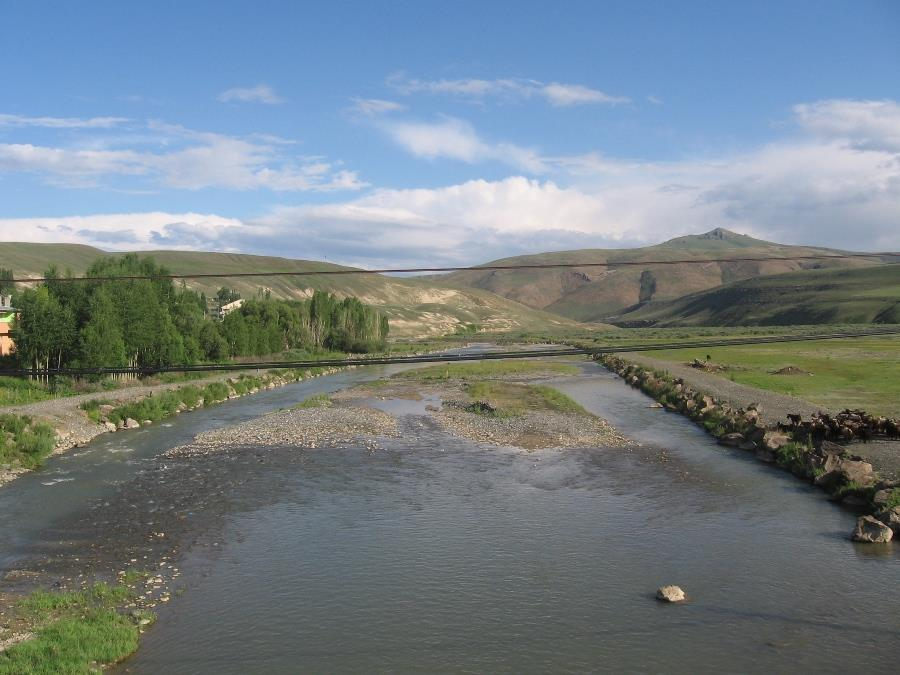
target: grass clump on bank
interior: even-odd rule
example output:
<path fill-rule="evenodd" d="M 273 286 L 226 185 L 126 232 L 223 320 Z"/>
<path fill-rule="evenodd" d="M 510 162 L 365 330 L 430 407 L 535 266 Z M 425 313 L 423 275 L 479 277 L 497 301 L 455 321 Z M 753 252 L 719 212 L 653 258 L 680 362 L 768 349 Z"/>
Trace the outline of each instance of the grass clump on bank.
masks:
<path fill-rule="evenodd" d="M 0 653 L 0 675 L 41 675 L 55 673 L 87 673 L 99 671 L 101 665 L 120 661 L 138 648 L 139 624 L 153 619 L 150 613 L 144 612 L 132 619 L 118 612 L 116 608 L 130 599 L 134 594 L 127 586 L 98 583 L 84 590 L 53 592 L 41 590 L 34 592 L 19 603 L 17 609 L 31 624 L 35 636 Z"/>
<path fill-rule="evenodd" d="M 334 404 L 328 394 L 321 393 L 310 397 L 293 406 L 292 409 L 311 409 L 316 408 L 329 407 Z"/>
<path fill-rule="evenodd" d="M 5 406 L 20 405 L 42 401 L 53 397 L 46 387 L 36 382 L 20 378 L 8 377 L 4 376 L 0 378 L 0 406 Z"/>
<path fill-rule="evenodd" d="M 549 386 L 489 381 L 467 383 L 465 390 L 472 403 L 467 409 L 471 412 L 499 417 L 521 415 L 529 411 L 544 411 L 585 414 L 589 414 L 582 406 L 565 394 Z M 474 406 L 480 403 L 489 404 L 477 410 Z"/>
<path fill-rule="evenodd" d="M 441 364 L 402 372 L 393 377 L 430 381 L 467 380 L 475 380 L 527 375 L 574 375 L 580 372 L 576 365 L 561 363 L 550 363 L 543 361 L 507 360 L 492 360 L 467 363 Z"/>
<path fill-rule="evenodd" d="M 30 417 L 11 414 L 1 414 L 0 419 L 0 465 L 19 466 L 28 469 L 37 468 L 52 451 L 55 445 L 55 433 L 52 427 L 46 424 L 36 422 Z"/>

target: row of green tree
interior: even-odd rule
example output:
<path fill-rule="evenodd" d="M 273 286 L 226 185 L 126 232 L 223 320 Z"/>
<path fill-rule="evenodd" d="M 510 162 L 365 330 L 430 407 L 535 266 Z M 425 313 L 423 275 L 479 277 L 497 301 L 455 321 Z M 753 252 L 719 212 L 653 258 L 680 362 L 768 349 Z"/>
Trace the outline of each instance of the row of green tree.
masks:
<path fill-rule="evenodd" d="M 150 369 L 155 367 L 225 360 L 232 357 L 261 356 L 293 349 L 316 351 L 326 349 L 350 352 L 383 350 L 388 332 L 387 317 L 353 297 L 340 299 L 328 293 L 317 291 L 308 300 L 288 301 L 268 298 L 248 300 L 220 321 L 208 316 L 206 296 L 165 278 L 169 270 L 156 264 L 152 258 L 130 255 L 98 259 L 85 274 L 97 281 L 75 282 L 66 281 L 54 267 L 45 273 L 47 280 L 38 287 L 15 293 L 14 304 L 19 312 L 11 333 L 16 345 L 14 357 L 20 367 L 38 371 L 49 368 L 72 367 L 135 367 Z M 152 277 L 148 279 L 124 279 L 133 276 Z"/>

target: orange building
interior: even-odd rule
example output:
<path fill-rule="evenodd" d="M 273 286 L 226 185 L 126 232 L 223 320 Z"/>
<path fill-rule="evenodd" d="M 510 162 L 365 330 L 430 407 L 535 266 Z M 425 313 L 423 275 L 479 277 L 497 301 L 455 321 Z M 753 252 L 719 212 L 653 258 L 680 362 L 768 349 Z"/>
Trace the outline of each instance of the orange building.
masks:
<path fill-rule="evenodd" d="M 13 350 L 14 344 L 10 336 L 12 323 L 15 316 L 15 311 L 11 305 L 11 297 L 7 296 L 0 296 L 0 356 L 4 356 L 9 355 Z"/>

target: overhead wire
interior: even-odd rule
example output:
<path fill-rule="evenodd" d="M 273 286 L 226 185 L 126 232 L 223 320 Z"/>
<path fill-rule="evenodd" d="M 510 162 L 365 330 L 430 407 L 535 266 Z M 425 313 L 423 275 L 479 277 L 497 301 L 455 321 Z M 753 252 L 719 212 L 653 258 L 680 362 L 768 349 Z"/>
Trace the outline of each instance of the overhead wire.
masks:
<path fill-rule="evenodd" d="M 545 269 L 600 268 L 643 266 L 664 266 L 694 264 L 760 262 L 771 262 L 887 258 L 900 258 L 900 252 L 876 252 L 870 253 L 820 254 L 785 256 L 766 256 L 676 259 L 672 260 L 637 260 L 560 263 L 495 264 L 489 265 L 371 269 L 349 268 L 314 270 L 275 270 L 244 272 L 211 272 L 173 273 L 149 275 L 122 275 L 38 277 L 20 277 L 3 280 L 8 283 L 71 282 L 88 281 L 171 280 L 213 278 L 217 279 L 263 277 L 343 276 L 365 274 L 402 274 L 458 272 L 502 271 Z"/>
<path fill-rule="evenodd" d="M 805 334 L 727 338 L 686 342 L 674 342 L 588 347 L 568 347 L 536 350 L 490 351 L 475 353 L 444 353 L 399 357 L 376 357 L 316 360 L 243 362 L 146 367 L 80 368 L 55 368 L 32 371 L 27 369 L 12 369 L 0 370 L 0 376 L 28 376 L 141 375 L 176 372 L 214 372 L 252 370 L 302 369 L 320 367 L 378 365 L 393 365 L 511 359 L 540 358 L 579 355 L 597 356 L 603 354 L 717 347 L 870 337 L 900 335 L 900 327 L 859 331 L 849 331 L 815 334 Z"/>

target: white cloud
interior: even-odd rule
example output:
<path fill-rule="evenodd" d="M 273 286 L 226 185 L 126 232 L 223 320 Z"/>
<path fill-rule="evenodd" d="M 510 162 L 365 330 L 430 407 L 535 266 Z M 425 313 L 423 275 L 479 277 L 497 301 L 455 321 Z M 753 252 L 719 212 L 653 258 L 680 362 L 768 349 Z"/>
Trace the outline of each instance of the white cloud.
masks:
<path fill-rule="evenodd" d="M 628 97 L 616 96 L 579 84 L 548 83 L 527 79 L 500 79 L 486 80 L 482 79 L 430 80 L 409 79 L 402 75 L 396 74 L 388 78 L 388 84 L 398 92 L 407 95 L 415 93 L 447 94 L 470 99 L 478 99 L 492 97 L 509 100 L 538 98 L 543 98 L 552 105 L 560 107 L 584 104 L 603 104 L 614 105 L 631 102 Z"/>
<path fill-rule="evenodd" d="M 472 164 L 485 161 L 498 161 L 530 173 L 543 173 L 546 169 L 543 161 L 535 151 L 509 143 L 489 143 L 483 140 L 468 122 L 453 117 L 446 117 L 437 122 L 421 122 L 407 121 L 382 124 L 381 128 L 399 145 L 415 156 L 428 159 L 449 158 Z"/>
<path fill-rule="evenodd" d="M 76 118 L 40 117 L 30 117 L 8 114 L 0 114 L 0 127 L 26 127 L 60 129 L 107 129 L 121 124 L 128 121 L 126 118 L 114 117 Z"/>
<path fill-rule="evenodd" d="M 392 101 L 380 99 L 374 99 L 352 98 L 353 105 L 350 109 L 351 112 L 367 116 L 375 116 L 393 112 L 401 111 L 406 109 L 405 105 Z"/>
<path fill-rule="evenodd" d="M 827 100 L 794 106 L 794 112 L 800 125 L 815 134 L 828 138 L 843 139 L 863 148 L 900 151 L 900 105 L 896 101 L 884 100 L 879 101 L 865 100 Z"/>
<path fill-rule="evenodd" d="M 177 125 L 149 122 L 146 136 L 140 137 L 138 146 L 155 141 L 163 150 L 155 151 L 110 148 L 110 144 L 91 140 L 91 145 L 83 148 L 42 146 L 25 143 L 0 145 L 0 172 L 29 172 L 41 175 L 52 184 L 83 187 L 100 185 L 106 180 L 124 176 L 142 176 L 151 183 L 178 189 L 195 190 L 214 187 L 238 190 L 309 191 L 356 190 L 365 186 L 356 173 L 319 158 L 307 158 L 284 155 L 283 148 L 290 144 L 283 139 L 260 137 L 245 139 L 207 132 L 194 131 Z"/>
<path fill-rule="evenodd" d="M 277 95 L 269 85 L 264 84 L 260 84 L 253 87 L 239 87 L 231 88 L 220 93 L 217 98 L 222 102 L 245 102 L 260 103 L 272 105 L 282 103 L 283 99 Z"/>
<path fill-rule="evenodd" d="M 581 85 L 571 84 L 550 83 L 541 87 L 540 92 L 550 103 L 556 106 L 568 106 L 593 103 L 617 104 L 628 103 L 630 98 L 620 96 L 612 96 L 601 91 Z"/>
<path fill-rule="evenodd" d="M 241 221 L 212 214 L 184 213 L 145 212 L 45 218 L 0 219 L 0 239 L 7 241 L 26 241 L 44 243 L 81 243 L 114 250 L 144 250 L 150 248 L 192 249 L 198 246 L 208 247 L 218 234 L 230 228 L 242 227 Z"/>

